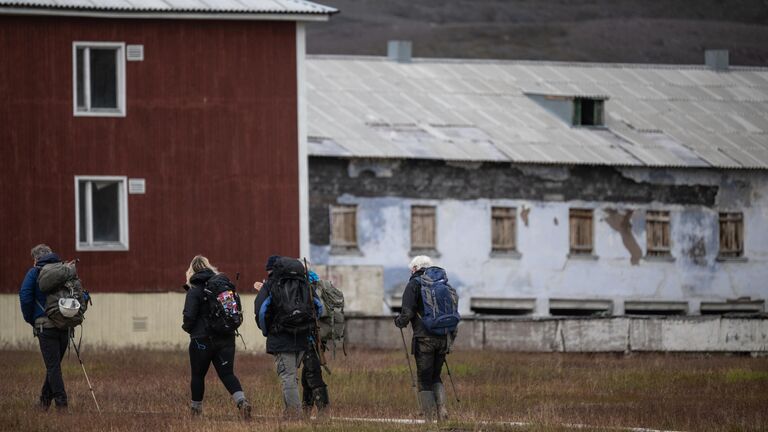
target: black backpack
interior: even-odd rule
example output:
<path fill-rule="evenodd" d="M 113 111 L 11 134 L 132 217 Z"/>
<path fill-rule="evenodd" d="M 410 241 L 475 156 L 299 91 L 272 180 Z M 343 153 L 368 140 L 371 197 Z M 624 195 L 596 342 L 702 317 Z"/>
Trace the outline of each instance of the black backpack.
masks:
<path fill-rule="evenodd" d="M 210 278 L 205 284 L 203 289 L 204 297 L 208 309 L 206 318 L 207 330 L 211 333 L 221 335 L 229 335 L 234 333 L 242 323 L 243 319 L 243 313 L 240 298 L 233 283 L 223 273 L 219 273 Z"/>
<path fill-rule="evenodd" d="M 301 261 L 292 258 L 282 257 L 277 262 L 274 267 L 272 276 L 273 280 L 270 290 L 271 298 L 271 309 L 272 323 L 270 333 L 288 332 L 294 335 L 310 331 L 315 325 L 313 310 L 314 305 L 307 279 L 305 268 Z"/>

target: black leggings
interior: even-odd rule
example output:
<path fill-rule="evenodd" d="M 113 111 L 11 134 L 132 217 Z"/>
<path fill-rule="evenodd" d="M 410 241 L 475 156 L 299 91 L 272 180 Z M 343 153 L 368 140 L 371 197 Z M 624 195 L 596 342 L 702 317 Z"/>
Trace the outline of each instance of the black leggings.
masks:
<path fill-rule="evenodd" d="M 189 347 L 191 370 L 191 389 L 193 401 L 203 401 L 205 386 L 205 377 L 212 361 L 220 379 L 230 394 L 243 390 L 238 379 L 234 374 L 235 336 L 231 336 L 217 337 L 213 339 L 209 337 L 191 339 Z"/>

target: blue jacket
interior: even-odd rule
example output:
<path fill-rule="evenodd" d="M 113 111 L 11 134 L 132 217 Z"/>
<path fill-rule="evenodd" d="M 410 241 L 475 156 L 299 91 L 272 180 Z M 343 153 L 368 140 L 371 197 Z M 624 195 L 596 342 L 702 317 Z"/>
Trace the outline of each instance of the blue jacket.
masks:
<path fill-rule="evenodd" d="M 46 301 L 46 294 L 40 291 L 37 281 L 40 268 L 46 264 L 60 262 L 62 261 L 57 254 L 51 253 L 44 256 L 37 260 L 35 266 L 29 269 L 22 283 L 19 293 L 21 311 L 24 319 L 28 323 L 33 326 L 36 319 L 46 315 L 44 309 Z"/>
<path fill-rule="evenodd" d="M 254 310 L 256 313 L 256 321 L 264 336 L 267 337 L 267 353 L 272 354 L 283 352 L 297 352 L 304 351 L 309 348 L 310 333 L 305 334 L 294 335 L 287 333 L 271 333 L 270 330 L 271 323 L 270 308 L 272 300 L 271 291 L 272 285 L 277 282 L 271 276 L 265 283 L 259 292 L 254 303 Z M 323 312 L 322 304 L 315 295 L 313 298 L 318 318 Z"/>

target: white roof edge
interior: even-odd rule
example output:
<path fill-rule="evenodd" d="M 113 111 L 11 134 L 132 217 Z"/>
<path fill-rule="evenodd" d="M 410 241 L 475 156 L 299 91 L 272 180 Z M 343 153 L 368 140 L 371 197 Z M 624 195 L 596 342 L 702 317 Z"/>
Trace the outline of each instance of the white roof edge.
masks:
<path fill-rule="evenodd" d="M 462 63 L 485 64 L 506 64 L 560 66 L 605 68 L 664 69 L 707 70 L 713 70 L 703 64 L 669 64 L 647 63 L 610 63 L 540 60 L 512 59 L 486 59 L 464 58 L 421 58 L 412 58 L 411 63 Z M 323 60 L 364 60 L 369 61 L 396 62 L 384 56 L 328 54 L 308 54 L 306 59 Z M 720 73 L 727 73 L 731 71 L 768 71 L 768 66 L 748 66 L 730 65 L 728 70 Z M 397 63 L 406 65 L 409 63 Z"/>
<path fill-rule="evenodd" d="M 330 15 L 339 11 L 327 12 L 289 12 L 285 13 L 269 12 L 217 12 L 203 11 L 199 12 L 173 11 L 144 11 L 98 10 L 41 8 L 0 7 L 0 15 L 62 16 L 120 19 L 179 19 L 202 20 L 243 20 L 266 21 L 306 21 L 321 22 L 328 21 Z"/>

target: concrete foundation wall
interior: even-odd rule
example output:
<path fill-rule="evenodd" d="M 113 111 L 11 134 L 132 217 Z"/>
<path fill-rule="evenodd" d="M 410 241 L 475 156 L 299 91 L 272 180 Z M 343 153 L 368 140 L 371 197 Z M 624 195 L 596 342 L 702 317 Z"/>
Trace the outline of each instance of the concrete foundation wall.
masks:
<path fill-rule="evenodd" d="M 93 295 L 93 304 L 89 306 L 83 326 L 77 328 L 77 338 L 82 330 L 84 344 L 113 348 L 133 347 L 151 349 L 186 349 L 190 336 L 181 329 L 183 304 L 184 306 L 185 293 L 122 294 L 97 294 Z M 33 335 L 31 326 L 24 321 L 20 311 L 18 295 L 2 294 L 0 298 L 0 346 L 30 348 L 38 344 Z M 246 343 L 248 351 L 264 352 L 265 339 L 255 325 L 253 308 L 254 294 L 241 294 L 241 301 L 244 308 L 244 322 L 240 330 Z M 243 349 L 242 341 L 238 340 L 238 351 Z"/>
<path fill-rule="evenodd" d="M 681 318 L 631 318 L 627 317 L 570 319 L 501 319 L 468 317 L 461 322 L 456 345 L 460 349 L 486 349 L 531 352 L 622 352 L 626 351 L 735 352 L 768 352 L 768 318 L 685 317 Z M 185 349 L 190 338 L 181 328 L 184 296 L 181 292 L 160 294 L 101 294 L 96 296 L 84 323 L 84 344 L 108 348 Z M 357 316 L 349 314 L 347 324 L 347 344 L 352 347 L 402 349 L 402 339 L 390 316 Z M 0 347 L 34 348 L 37 344 L 30 326 L 22 320 L 17 295 L 0 294 Z M 253 319 L 253 295 L 241 295 L 245 311 L 245 321 L 240 330 L 246 342 L 248 352 L 264 353 L 265 342 Z M 238 338 L 238 350 L 244 350 L 242 343 Z M 410 330 L 406 328 L 406 336 L 410 338 Z"/>
<path fill-rule="evenodd" d="M 352 314 L 376 315 L 387 312 L 384 304 L 383 281 L 383 270 L 381 266 L 331 266 L 320 265 L 312 267 L 321 279 L 329 280 L 345 294 L 345 313 Z"/>
<path fill-rule="evenodd" d="M 689 352 L 739 352 L 768 353 L 768 318 L 689 317 L 676 319 L 614 317 L 610 318 L 564 319 L 509 319 L 467 318 L 462 321 L 455 345 L 457 349 L 485 349 L 526 352 L 617 352 L 640 351 Z M 390 316 L 375 317 L 355 317 L 348 320 L 348 342 L 351 346 L 396 349 L 402 348 L 401 337 Z M 410 338 L 410 330 L 406 330 L 406 336 Z"/>

